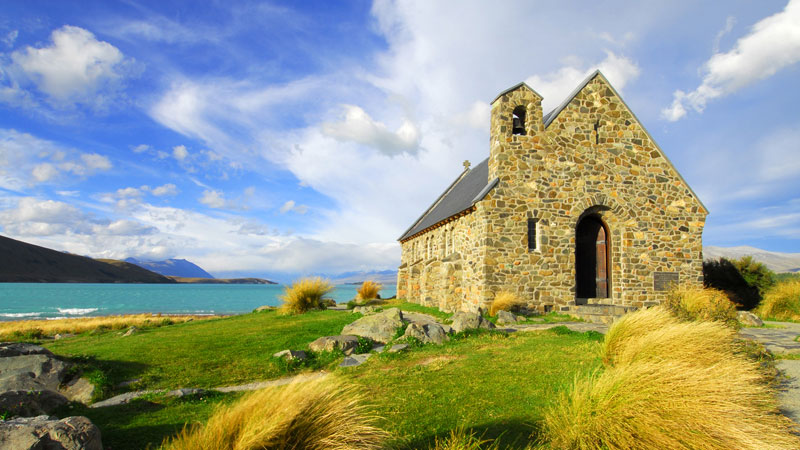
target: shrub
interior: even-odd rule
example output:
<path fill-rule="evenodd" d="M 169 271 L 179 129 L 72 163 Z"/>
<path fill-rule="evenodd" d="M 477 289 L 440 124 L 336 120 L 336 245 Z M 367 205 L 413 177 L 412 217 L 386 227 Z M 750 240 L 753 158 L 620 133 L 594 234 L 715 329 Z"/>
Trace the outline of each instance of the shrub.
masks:
<path fill-rule="evenodd" d="M 703 262 L 704 285 L 710 287 L 724 291 L 729 296 L 731 300 L 743 309 L 750 310 L 757 306 L 768 289 L 775 283 L 776 275 L 763 264 L 755 261 L 749 255 L 737 260 L 730 260 L 723 258 Z"/>
<path fill-rule="evenodd" d="M 753 259 L 752 256 L 745 256 L 737 260 L 734 260 L 733 263 L 748 285 L 756 289 L 762 298 L 766 293 L 776 282 L 776 274 L 764 264 Z"/>
<path fill-rule="evenodd" d="M 800 280 L 791 280 L 779 283 L 769 290 L 757 311 L 759 315 L 765 318 L 771 318 L 789 320 L 800 320 Z"/>
<path fill-rule="evenodd" d="M 284 295 L 280 297 L 283 303 L 278 310 L 283 314 L 299 314 L 307 312 L 308 310 L 321 308 L 323 297 L 333 289 L 332 284 L 327 280 L 317 277 L 315 278 L 305 278 L 294 282 L 284 290 Z"/>
<path fill-rule="evenodd" d="M 163 448 L 170 450 L 207 450 L 306 449 L 310 450 L 379 449 L 388 434 L 373 425 L 376 418 L 368 414 L 361 402 L 362 398 L 354 389 L 335 382 L 318 379 L 254 392 L 231 405 L 224 405 L 218 408 L 205 425 L 196 425 L 187 427 L 169 442 L 165 442 Z"/>
<path fill-rule="evenodd" d="M 506 291 L 500 291 L 495 296 L 489 308 L 489 314 L 494 317 L 500 310 L 507 311 L 512 311 L 523 305 L 522 301 L 513 293 Z"/>
<path fill-rule="evenodd" d="M 357 300 L 370 300 L 378 298 L 379 291 L 384 287 L 382 285 L 369 280 L 363 282 L 361 286 L 357 290 Z"/>
<path fill-rule="evenodd" d="M 733 327 L 738 327 L 737 311 L 735 306 L 724 292 L 711 288 L 674 287 L 668 294 L 667 298 L 663 305 L 679 319 L 691 321 L 700 320 L 721 322 Z"/>
<path fill-rule="evenodd" d="M 740 353 L 735 353 L 735 331 L 717 322 L 681 322 L 663 308 L 657 307 L 627 315 L 612 325 L 605 339 L 603 353 L 607 369 L 575 382 L 572 390 L 562 395 L 559 401 L 545 412 L 542 435 L 552 448 L 577 449 L 642 449 L 687 448 L 720 449 L 799 448 L 800 440 L 793 432 L 797 431 L 795 425 L 778 411 L 774 393 L 759 370 L 759 364 Z"/>

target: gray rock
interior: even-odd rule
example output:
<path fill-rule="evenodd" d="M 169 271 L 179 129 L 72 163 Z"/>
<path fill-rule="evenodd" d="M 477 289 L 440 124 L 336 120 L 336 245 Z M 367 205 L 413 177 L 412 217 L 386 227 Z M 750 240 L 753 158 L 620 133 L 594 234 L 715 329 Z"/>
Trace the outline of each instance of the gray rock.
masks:
<path fill-rule="evenodd" d="M 262 305 L 254 309 L 253 312 L 259 312 L 276 310 L 277 308 L 273 306 L 266 305 Z"/>
<path fill-rule="evenodd" d="M 28 355 L 46 355 L 53 356 L 52 352 L 45 348 L 34 344 L 13 342 L 0 343 L 0 358 Z"/>
<path fill-rule="evenodd" d="M 141 391 L 135 391 L 124 393 L 90 405 L 90 408 L 101 408 L 126 404 L 133 400 L 144 396 L 150 394 L 163 392 L 163 390 L 145 390 Z"/>
<path fill-rule="evenodd" d="M 291 350 L 287 349 L 274 354 L 273 357 L 280 358 L 284 358 L 288 360 L 299 360 L 301 361 L 307 359 L 307 354 L 303 351 L 299 351 Z"/>
<path fill-rule="evenodd" d="M 499 324 L 510 324 L 518 322 L 519 318 L 514 314 L 508 311 L 500 310 L 497 314 L 497 320 Z"/>
<path fill-rule="evenodd" d="M 357 306 L 353 308 L 352 313 L 359 313 L 365 315 L 375 313 L 377 310 L 377 308 L 373 306 Z"/>
<path fill-rule="evenodd" d="M 0 392 L 12 390 L 48 390 L 57 391 L 65 375 L 68 365 L 48 354 L 29 354 L 25 355 L 0 358 Z"/>
<path fill-rule="evenodd" d="M 94 385 L 85 378 L 75 378 L 60 387 L 60 392 L 70 400 L 88 404 L 91 402 L 95 387 Z"/>
<path fill-rule="evenodd" d="M 64 334 L 59 333 L 54 335 L 54 340 L 59 340 L 68 338 L 75 337 L 75 334 L 69 333 L 62 333 Z"/>
<path fill-rule="evenodd" d="M 408 326 L 403 337 L 412 337 L 417 339 L 423 343 L 434 343 L 438 345 L 450 340 L 449 337 L 441 325 L 437 323 L 428 323 L 424 324 L 412 323 L 408 325 Z"/>
<path fill-rule="evenodd" d="M 378 353 L 382 353 L 385 351 L 386 347 L 385 345 L 374 345 L 372 349 L 373 352 Z"/>
<path fill-rule="evenodd" d="M 333 351 L 340 348 L 347 356 L 353 353 L 358 345 L 358 336 L 352 335 L 339 335 L 337 336 L 327 336 L 321 337 L 309 344 L 310 350 L 319 352 L 322 351 Z"/>
<path fill-rule="evenodd" d="M 393 344 L 388 350 L 389 353 L 398 353 L 407 349 L 408 348 L 408 344 Z"/>
<path fill-rule="evenodd" d="M 458 312 L 452 316 L 452 330 L 457 333 L 469 329 L 476 329 L 478 328 L 491 329 L 495 328 L 495 325 L 489 321 L 483 318 L 480 314 L 473 312 L 465 312 Z"/>
<path fill-rule="evenodd" d="M 135 378 L 137 379 L 128 380 L 121 382 L 116 385 L 117 388 L 125 388 L 130 386 L 141 381 L 141 378 Z"/>
<path fill-rule="evenodd" d="M 29 391 L 15 390 L 0 393 L 0 411 L 4 411 L 8 413 L 12 416 L 20 416 L 25 417 L 38 416 L 44 414 L 49 414 L 57 408 L 66 404 L 70 401 L 66 397 L 56 392 L 48 390 L 40 391 Z"/>
<path fill-rule="evenodd" d="M 746 311 L 739 311 L 737 314 L 738 321 L 745 325 L 750 326 L 762 326 L 763 322 L 761 318 L 754 314 L 750 312 Z"/>
<path fill-rule="evenodd" d="M 123 335 L 123 337 L 131 336 L 131 335 L 135 334 L 140 330 L 136 327 L 131 325 Z"/>
<path fill-rule="evenodd" d="M 68 417 L 62 420 L 51 419 L 48 415 L 29 418 L 19 418 L 7 421 L 0 421 L 0 447 L 7 450 L 102 450 L 102 445 L 100 431 L 88 418 L 80 416 Z"/>
<path fill-rule="evenodd" d="M 184 388 L 180 389 L 169 391 L 165 393 L 165 396 L 170 397 L 175 397 L 180 398 L 188 396 L 205 394 L 208 391 L 204 389 L 194 388 Z"/>
<path fill-rule="evenodd" d="M 435 317 L 427 314 L 414 312 L 403 312 L 403 319 L 405 322 L 414 323 L 421 325 L 433 323 L 438 323 Z"/>
<path fill-rule="evenodd" d="M 390 341 L 395 335 L 397 329 L 403 325 L 403 316 L 401 312 L 398 308 L 390 308 L 379 313 L 363 317 L 350 324 L 346 325 L 342 331 L 342 335 L 353 335 L 366 337 L 384 344 Z"/>
<path fill-rule="evenodd" d="M 368 354 L 362 354 L 347 356 L 339 366 L 340 367 L 352 367 L 360 365 L 364 363 L 372 354 L 366 353 Z"/>

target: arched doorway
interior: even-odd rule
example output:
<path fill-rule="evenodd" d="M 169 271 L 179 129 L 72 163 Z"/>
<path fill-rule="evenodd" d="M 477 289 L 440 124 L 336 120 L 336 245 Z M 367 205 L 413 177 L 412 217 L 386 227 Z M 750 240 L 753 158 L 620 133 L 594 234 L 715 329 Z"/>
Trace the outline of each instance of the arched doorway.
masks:
<path fill-rule="evenodd" d="M 609 234 L 606 226 L 599 216 L 592 214 L 581 219 L 576 228 L 576 251 L 575 255 L 576 269 L 576 297 L 581 299 L 590 298 L 609 298 L 609 265 L 610 260 L 608 240 Z"/>

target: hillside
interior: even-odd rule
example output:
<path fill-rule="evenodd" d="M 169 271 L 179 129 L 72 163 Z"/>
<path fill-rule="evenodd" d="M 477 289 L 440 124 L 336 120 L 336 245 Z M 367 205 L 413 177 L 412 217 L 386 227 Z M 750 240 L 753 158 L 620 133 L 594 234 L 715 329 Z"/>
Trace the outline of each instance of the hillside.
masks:
<path fill-rule="evenodd" d="M 65 253 L 0 236 L 0 282 L 67 282 L 90 283 L 175 283 L 175 281 L 132 264 L 119 261 L 108 262 Z"/>
<path fill-rule="evenodd" d="M 171 276 L 169 277 L 179 283 L 186 284 L 279 284 L 269 280 L 258 278 L 210 278 L 188 277 L 184 277 Z"/>
<path fill-rule="evenodd" d="M 148 261 L 140 260 L 130 257 L 124 261 L 165 276 L 191 278 L 213 279 L 214 277 L 202 268 L 187 260 L 183 259 L 170 259 L 159 261 Z"/>
<path fill-rule="evenodd" d="M 800 253 L 791 253 L 773 252 L 749 246 L 725 247 L 705 246 L 703 250 L 705 259 L 716 259 L 722 257 L 730 259 L 737 259 L 747 255 L 751 256 L 757 261 L 764 263 L 767 267 L 776 272 L 800 272 Z"/>

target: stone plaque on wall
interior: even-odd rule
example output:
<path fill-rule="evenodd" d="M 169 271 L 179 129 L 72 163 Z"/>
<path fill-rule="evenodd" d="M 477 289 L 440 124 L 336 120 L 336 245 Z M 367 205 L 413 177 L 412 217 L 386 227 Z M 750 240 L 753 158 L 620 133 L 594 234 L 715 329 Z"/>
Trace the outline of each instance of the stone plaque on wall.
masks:
<path fill-rule="evenodd" d="M 674 284 L 679 284 L 679 274 L 676 272 L 654 272 L 654 291 L 667 291 Z"/>

